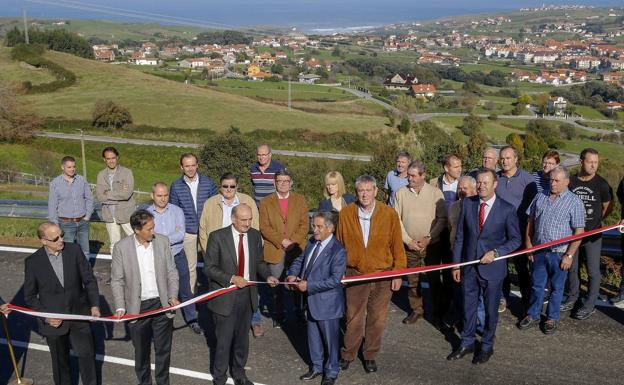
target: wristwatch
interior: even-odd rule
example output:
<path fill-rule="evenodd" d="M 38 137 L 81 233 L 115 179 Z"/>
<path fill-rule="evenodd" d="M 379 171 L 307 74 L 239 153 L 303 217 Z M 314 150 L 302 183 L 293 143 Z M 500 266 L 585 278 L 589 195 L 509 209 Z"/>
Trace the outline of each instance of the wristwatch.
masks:
<path fill-rule="evenodd" d="M 564 258 L 565 257 L 572 259 L 573 259 L 573 255 L 571 254 L 564 254 Z"/>

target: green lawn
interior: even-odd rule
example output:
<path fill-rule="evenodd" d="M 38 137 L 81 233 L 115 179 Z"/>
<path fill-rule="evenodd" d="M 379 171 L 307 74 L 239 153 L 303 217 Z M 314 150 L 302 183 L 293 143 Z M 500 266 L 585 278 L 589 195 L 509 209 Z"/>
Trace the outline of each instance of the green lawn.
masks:
<path fill-rule="evenodd" d="M 288 100 L 288 81 L 276 82 L 260 82 L 235 79 L 221 79 L 213 82 L 218 86 L 209 88 L 219 91 L 225 92 L 236 95 L 257 98 L 265 100 L 284 101 Z M 293 101 L 336 101 L 351 100 L 356 98 L 352 93 L 329 86 L 309 85 L 296 82 L 291 82 L 291 97 Z"/>
<path fill-rule="evenodd" d="M 71 55 L 51 51 L 45 54 L 47 58 L 76 73 L 78 80 L 76 85 L 50 93 L 36 94 L 21 96 L 30 106 L 34 112 L 45 117 L 55 117 L 79 120 L 89 120 L 96 100 L 109 99 L 129 108 L 135 123 L 159 127 L 194 128 L 206 128 L 221 131 L 235 125 L 244 131 L 260 128 L 278 129 L 301 128 L 324 132 L 347 131 L 371 131 L 383 130 L 385 121 L 383 117 L 362 116 L 355 114 L 327 114 L 311 113 L 294 110 L 289 112 L 285 106 L 273 105 L 234 95 L 163 79 L 130 69 L 79 58 Z M 7 48 L 1 48 L 0 52 L 6 52 Z M 1 66 L 7 62 L 0 61 Z M 337 96 L 343 95 L 336 91 Z"/>
<path fill-rule="evenodd" d="M 21 83 L 29 80 L 33 85 L 51 82 L 55 80 L 55 77 L 48 71 L 43 69 L 39 69 L 22 62 L 13 61 L 10 56 L 10 50 L 6 49 L 0 49 L 0 83 Z"/>
<path fill-rule="evenodd" d="M 576 110 L 574 111 L 578 114 L 580 114 L 583 118 L 588 119 L 609 119 L 606 117 L 600 112 L 591 107 L 582 105 L 575 105 Z"/>

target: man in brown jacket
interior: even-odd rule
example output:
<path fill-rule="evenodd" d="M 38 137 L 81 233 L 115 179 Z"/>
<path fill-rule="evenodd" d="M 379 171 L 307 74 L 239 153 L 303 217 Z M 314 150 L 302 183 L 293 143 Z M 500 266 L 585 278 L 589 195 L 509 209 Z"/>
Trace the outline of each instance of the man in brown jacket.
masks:
<path fill-rule="evenodd" d="M 111 253 L 116 242 L 122 238 L 120 228 L 122 229 L 126 236 L 134 233 L 130 225 L 130 216 L 136 209 L 136 203 L 133 190 L 134 188 L 134 180 L 132 171 L 118 164 L 119 152 L 113 147 L 107 147 L 102 151 L 102 155 L 107 167 L 98 173 L 96 181 L 96 197 L 102 204 L 102 219 L 106 222 L 106 226 L 109 236 Z"/>
<path fill-rule="evenodd" d="M 339 224 L 336 233 L 338 239 L 347 251 L 347 265 L 346 276 L 350 276 L 406 268 L 406 254 L 403 246 L 401 226 L 397 212 L 383 203 L 375 200 L 378 191 L 375 178 L 369 175 L 362 175 L 356 179 L 355 185 L 358 201 L 347 206 L 341 211 Z M 389 304 L 392 296 L 392 292 L 400 289 L 402 278 L 395 278 L 348 285 L 346 289 L 346 329 L 340 363 L 342 370 L 346 370 L 354 359 L 364 337 L 363 354 L 365 370 L 369 373 L 377 371 L 376 357 L 379 351 Z"/>
<path fill-rule="evenodd" d="M 276 192 L 269 195 L 261 200 L 259 209 L 260 221 L 260 230 L 264 240 L 264 259 L 268 265 L 272 276 L 282 279 L 285 278 L 285 273 L 292 262 L 296 258 L 302 253 L 302 248 L 306 242 L 306 236 L 309 230 L 308 215 L 308 207 L 303 196 L 294 192 L 290 191 L 293 183 L 291 174 L 286 170 L 280 170 L 275 175 L 275 182 Z M 284 308 L 284 287 L 280 286 L 275 289 L 274 326 L 280 327 L 285 319 Z"/>

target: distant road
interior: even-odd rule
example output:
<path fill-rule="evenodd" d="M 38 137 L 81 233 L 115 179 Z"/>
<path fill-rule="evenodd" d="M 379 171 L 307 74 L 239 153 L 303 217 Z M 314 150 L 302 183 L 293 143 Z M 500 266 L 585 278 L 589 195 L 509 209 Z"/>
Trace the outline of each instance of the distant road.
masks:
<path fill-rule="evenodd" d="M 97 142 L 129 144 L 140 145 L 147 145 L 173 147 L 194 148 L 200 148 L 202 144 L 164 141 L 127 138 L 107 136 L 91 135 L 84 135 L 84 140 Z M 332 153 L 283 150 L 272 149 L 273 153 L 280 155 L 299 157 L 317 158 L 321 158 L 343 160 L 352 160 L 370 162 L 372 157 L 368 155 L 359 155 Z M 82 135 L 76 134 L 61 133 L 55 132 L 39 132 L 34 135 L 41 137 L 75 140 L 80 140 Z"/>

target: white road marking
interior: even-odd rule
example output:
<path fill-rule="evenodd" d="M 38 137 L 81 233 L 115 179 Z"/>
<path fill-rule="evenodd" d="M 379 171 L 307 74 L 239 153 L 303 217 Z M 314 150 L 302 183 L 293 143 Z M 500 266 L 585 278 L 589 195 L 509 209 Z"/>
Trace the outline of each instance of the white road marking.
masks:
<path fill-rule="evenodd" d="M 205 373 L 191 370 L 174 367 L 170 367 L 170 373 L 182 376 L 199 379 L 210 381 L 214 378 L 209 373 Z M 96 354 L 96 360 L 111 363 L 132 367 L 134 367 L 134 360 L 111 356 Z M 39 344 L 28 342 L 28 343 L 20 341 L 12 341 L 12 345 L 16 347 L 40 351 L 49 352 L 49 349 L 47 345 Z M 3 338 L 0 338 L 0 344 L 7 345 L 7 340 Z M 233 378 L 228 378 L 227 384 L 234 384 Z M 151 369 L 155 371 L 155 365 L 151 363 Z M 257 385 L 265 385 L 255 382 L 253 382 Z M 70 354 L 75 355 L 73 351 Z"/>

